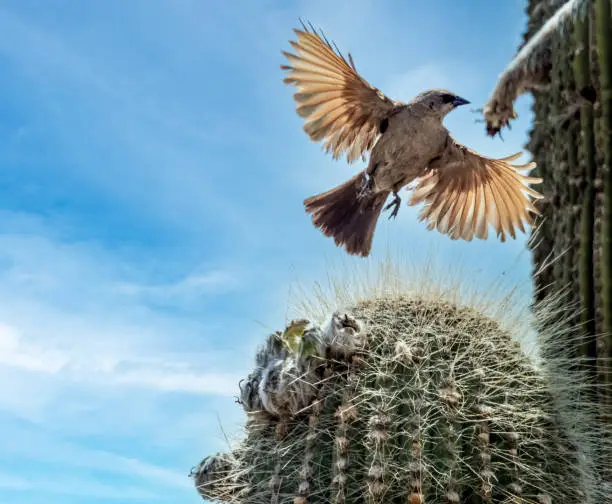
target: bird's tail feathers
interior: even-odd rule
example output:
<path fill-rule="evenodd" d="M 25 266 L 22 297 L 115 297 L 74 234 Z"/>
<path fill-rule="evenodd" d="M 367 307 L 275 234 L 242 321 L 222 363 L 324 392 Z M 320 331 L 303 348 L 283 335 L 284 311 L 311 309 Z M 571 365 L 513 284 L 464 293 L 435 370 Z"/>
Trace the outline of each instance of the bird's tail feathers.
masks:
<path fill-rule="evenodd" d="M 344 247 L 348 253 L 353 255 L 368 256 L 371 249 L 375 228 L 382 209 L 389 192 L 379 192 L 363 191 L 365 180 L 365 172 L 360 172 L 349 180 L 324 193 L 310 197 L 304 201 L 306 211 L 312 215 L 313 224 L 322 231 L 325 235 L 334 239 L 336 245 Z"/>

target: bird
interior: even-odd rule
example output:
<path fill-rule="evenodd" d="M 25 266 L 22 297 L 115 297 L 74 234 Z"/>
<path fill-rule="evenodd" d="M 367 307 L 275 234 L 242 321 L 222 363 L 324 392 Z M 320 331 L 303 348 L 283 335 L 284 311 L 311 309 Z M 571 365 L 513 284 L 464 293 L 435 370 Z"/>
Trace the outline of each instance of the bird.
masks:
<path fill-rule="evenodd" d="M 523 222 L 533 225 L 532 214 L 541 215 L 534 202 L 543 197 L 529 185 L 541 183 L 543 179 L 522 174 L 519 170 L 530 171 L 537 165 L 533 162 L 521 165 L 510 165 L 522 152 L 503 158 L 486 157 L 456 141 L 442 123 L 447 114 L 470 101 L 446 89 L 429 89 L 404 102 L 391 99 L 359 75 L 350 52 L 346 59 L 336 45 L 310 23 L 308 28 L 300 19 L 301 28 L 293 28 L 297 40 L 289 40 L 294 52 L 280 51 L 287 61 L 279 67 L 285 72 L 283 82 L 295 88 L 293 96 L 297 114 L 304 120 L 303 129 L 313 142 L 323 142 L 323 150 L 335 160 L 345 155 L 349 165 L 369 154 L 367 167 L 336 187 L 303 200 L 305 211 L 311 215 L 313 225 L 351 255 L 366 257 L 370 254 L 376 226 L 382 211 L 391 210 L 389 219 L 396 218 L 402 201 L 399 192 L 405 186 L 412 191 L 407 205 L 423 204 L 417 220 L 426 221 L 427 230 L 435 229 L 454 240 L 487 239 L 491 224 L 501 242 L 505 242 L 508 235 L 516 239 L 516 228 L 525 233 Z M 394 199 L 384 206 L 391 193 Z"/>

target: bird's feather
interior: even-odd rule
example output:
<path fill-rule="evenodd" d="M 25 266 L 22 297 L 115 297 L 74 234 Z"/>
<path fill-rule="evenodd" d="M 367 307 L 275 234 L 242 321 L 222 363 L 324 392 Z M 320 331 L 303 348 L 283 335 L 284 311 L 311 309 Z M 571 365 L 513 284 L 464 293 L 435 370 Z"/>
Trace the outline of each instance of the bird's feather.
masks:
<path fill-rule="evenodd" d="M 481 239 L 487 239 L 489 225 L 492 225 L 502 242 L 506 240 L 507 234 L 516 239 L 516 229 L 525 232 L 523 222 L 532 223 L 531 213 L 539 215 L 539 212 L 532 203 L 532 199 L 539 199 L 543 196 L 528 185 L 541 183 L 542 179 L 524 175 L 519 171 L 533 168 L 536 164 L 513 165 L 509 163 L 519 157 L 521 153 L 499 159 L 487 158 L 451 139 L 443 155 L 430 164 L 428 172 L 417 180 L 408 204 L 415 205 L 424 201 L 425 205 L 420 214 L 420 220 L 427 221 L 428 229 L 436 228 L 442 233 L 447 234 L 453 239 L 461 238 L 470 242 L 474 236 Z"/>
<path fill-rule="evenodd" d="M 313 141 L 325 140 L 323 148 L 336 159 L 345 154 L 348 162 L 352 163 L 360 157 L 365 158 L 365 154 L 371 150 L 379 136 L 380 122 L 402 104 L 393 101 L 363 79 L 357 72 L 350 53 L 348 62 L 337 49 L 323 36 L 304 27 L 302 30 L 296 29 L 297 41 L 290 42 L 296 54 L 282 51 L 289 63 L 280 67 L 287 72 L 284 82 L 294 86 L 297 90 L 294 96 L 297 112 L 305 121 L 304 130 Z"/>
<path fill-rule="evenodd" d="M 312 215 L 313 224 L 323 232 L 326 236 L 333 237 L 336 245 L 344 247 L 348 253 L 364 256 L 369 255 L 377 222 L 389 192 L 367 192 L 362 195 L 365 174 L 361 172 L 345 182 L 323 193 L 307 198 L 304 202 L 306 211 Z"/>

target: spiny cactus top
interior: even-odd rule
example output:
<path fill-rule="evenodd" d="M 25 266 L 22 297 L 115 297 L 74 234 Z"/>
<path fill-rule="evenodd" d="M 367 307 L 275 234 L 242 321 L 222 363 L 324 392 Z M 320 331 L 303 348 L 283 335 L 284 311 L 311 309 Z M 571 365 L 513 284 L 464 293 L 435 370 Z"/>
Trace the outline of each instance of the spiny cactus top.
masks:
<path fill-rule="evenodd" d="M 461 308 L 445 302 L 398 297 L 359 302 L 348 313 L 336 312 L 326 328 L 303 324 L 304 334 L 291 352 L 280 332 L 272 335 L 257 356 L 255 369 L 241 385 L 241 401 L 248 415 L 246 438 L 230 453 L 206 458 L 193 473 L 201 495 L 208 500 L 232 503 L 386 503 L 587 503 L 584 471 L 575 448 L 557 420 L 554 401 L 545 378 L 501 325 L 471 308 Z"/>

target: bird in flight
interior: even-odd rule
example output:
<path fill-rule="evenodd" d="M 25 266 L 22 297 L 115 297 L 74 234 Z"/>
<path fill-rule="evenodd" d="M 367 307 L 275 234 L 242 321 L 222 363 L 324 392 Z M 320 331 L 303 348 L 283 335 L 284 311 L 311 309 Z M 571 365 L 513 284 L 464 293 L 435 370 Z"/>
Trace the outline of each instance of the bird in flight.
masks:
<path fill-rule="evenodd" d="M 401 201 L 399 191 L 410 183 L 412 191 L 408 205 L 424 204 L 418 219 L 426 222 L 429 230 L 435 229 L 453 239 L 487 239 L 490 224 L 503 243 L 508 235 L 516 239 L 516 228 L 525 233 L 523 222 L 532 225 L 532 214 L 540 215 L 531 200 L 543 197 L 528 185 L 541 183 L 543 179 L 525 176 L 518 170 L 531 170 L 536 164 L 513 165 L 509 163 L 521 156 L 521 152 L 501 159 L 487 158 L 457 142 L 442 123 L 446 115 L 457 107 L 468 104 L 467 100 L 447 90 L 435 89 L 424 91 L 406 103 L 392 100 L 358 74 L 351 54 L 346 59 L 334 44 L 310 25 L 310 30 L 302 23 L 302 29 L 294 29 L 298 41 L 289 41 L 296 53 L 282 52 L 289 62 L 280 68 L 287 73 L 283 82 L 296 88 L 294 95 L 297 114 L 304 119 L 304 130 L 312 141 L 323 141 L 323 149 L 335 159 L 345 155 L 349 164 L 369 153 L 368 167 L 332 190 L 307 198 L 304 202 L 306 212 L 311 213 L 313 224 L 351 255 L 369 256 L 375 229 L 382 210 L 391 210 L 389 218 L 397 216 Z M 388 205 L 384 206 L 390 193 L 394 197 Z"/>

